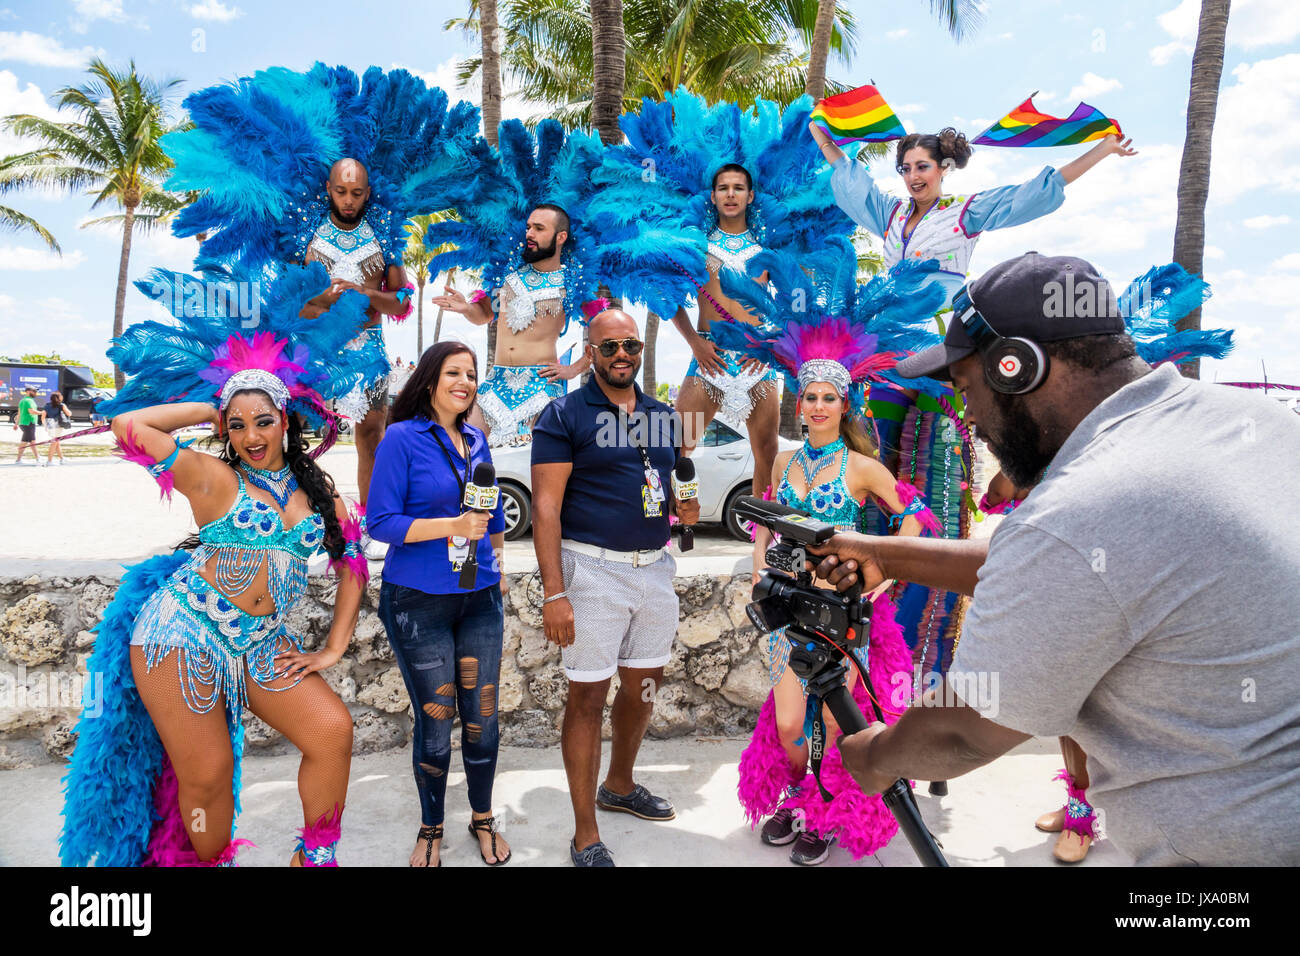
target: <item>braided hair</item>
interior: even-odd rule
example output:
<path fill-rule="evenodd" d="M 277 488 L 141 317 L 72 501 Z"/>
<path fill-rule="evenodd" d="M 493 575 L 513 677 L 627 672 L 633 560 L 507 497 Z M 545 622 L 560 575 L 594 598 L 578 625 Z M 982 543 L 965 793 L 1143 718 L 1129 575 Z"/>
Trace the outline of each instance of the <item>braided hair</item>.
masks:
<path fill-rule="evenodd" d="M 345 541 L 336 510 L 337 491 L 333 480 L 307 453 L 309 446 L 298 414 L 288 414 L 288 442 L 284 457 L 298 483 L 299 488 L 306 494 L 312 509 L 323 518 L 324 526 L 323 546 L 331 559 L 338 560 L 343 556 Z M 220 447 L 217 457 L 233 469 L 242 462 L 237 455 L 232 456 L 227 442 L 215 434 L 203 442 L 208 446 L 217 441 Z M 186 550 L 193 550 L 201 544 L 197 533 L 183 540 L 177 547 Z M 255 389 L 242 389 L 235 395 L 260 391 Z"/>

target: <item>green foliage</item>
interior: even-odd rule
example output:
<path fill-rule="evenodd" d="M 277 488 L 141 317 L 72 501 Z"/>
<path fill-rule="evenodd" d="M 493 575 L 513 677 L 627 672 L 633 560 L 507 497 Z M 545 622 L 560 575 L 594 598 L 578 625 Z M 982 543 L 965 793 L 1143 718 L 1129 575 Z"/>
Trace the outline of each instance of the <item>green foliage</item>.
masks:
<path fill-rule="evenodd" d="M 807 69 L 807 53 L 791 44 L 792 37 L 811 38 L 817 7 L 817 0 L 623 0 L 627 49 L 624 110 L 636 111 L 643 96 L 658 100 L 681 85 L 712 102 L 726 99 L 747 107 L 759 96 L 786 105 L 803 94 Z M 590 9 L 587 0 L 503 0 L 501 4 L 502 68 L 524 99 L 556 104 L 552 115 L 568 126 L 589 125 L 594 81 Z M 857 32 L 852 14 L 839 9 L 830 49 L 843 61 L 853 52 Z M 479 27 L 475 4 L 469 17 L 450 21 L 445 25 L 475 36 Z M 480 71 L 481 57 L 474 57 L 460 63 L 459 78 L 465 82 Z"/>

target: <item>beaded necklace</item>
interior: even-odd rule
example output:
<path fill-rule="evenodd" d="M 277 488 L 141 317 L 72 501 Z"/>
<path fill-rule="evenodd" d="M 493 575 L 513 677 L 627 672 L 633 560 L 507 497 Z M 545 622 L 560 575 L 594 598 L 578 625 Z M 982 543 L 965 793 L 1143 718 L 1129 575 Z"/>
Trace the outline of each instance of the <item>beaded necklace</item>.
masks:
<path fill-rule="evenodd" d="M 835 461 L 836 454 L 846 448 L 842 437 L 838 437 L 833 441 L 821 447 L 813 446 L 807 438 L 803 445 L 796 454 L 795 459 L 800 465 L 805 481 L 806 487 L 811 490 L 816 483 L 815 479 L 818 474 Z"/>
<path fill-rule="evenodd" d="M 244 463 L 243 467 L 250 482 L 261 489 L 269 492 L 283 511 L 291 495 L 298 487 L 298 483 L 289 464 L 277 471 L 256 468 Z"/>

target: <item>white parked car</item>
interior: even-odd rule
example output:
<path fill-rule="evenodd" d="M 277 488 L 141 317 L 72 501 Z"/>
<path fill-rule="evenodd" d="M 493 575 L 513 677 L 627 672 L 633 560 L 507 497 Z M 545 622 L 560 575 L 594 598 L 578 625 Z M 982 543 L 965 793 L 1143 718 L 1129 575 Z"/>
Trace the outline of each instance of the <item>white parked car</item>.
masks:
<path fill-rule="evenodd" d="M 748 531 L 741 528 L 739 519 L 734 515 L 734 504 L 739 498 L 752 493 L 751 480 L 754 464 L 748 438 L 715 418 L 692 455 L 699 484 L 700 522 L 723 523 L 728 531 L 739 540 L 750 540 Z M 502 497 L 506 524 L 505 539 L 514 540 L 525 534 L 531 526 L 531 444 L 493 450 L 493 460 Z M 799 443 L 782 438 L 778 442 L 781 450 L 797 448 Z"/>

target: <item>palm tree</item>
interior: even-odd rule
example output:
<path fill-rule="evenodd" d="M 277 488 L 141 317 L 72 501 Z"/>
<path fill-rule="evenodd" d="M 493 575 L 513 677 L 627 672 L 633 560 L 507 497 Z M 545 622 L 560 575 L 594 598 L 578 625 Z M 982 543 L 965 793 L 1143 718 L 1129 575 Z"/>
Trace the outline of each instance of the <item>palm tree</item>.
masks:
<path fill-rule="evenodd" d="M 28 114 L 9 116 L 3 122 L 7 131 L 43 142 L 40 148 L 15 157 L 4 188 L 30 187 L 88 189 L 95 195 L 91 209 L 111 200 L 124 209 L 120 216 L 105 216 L 82 226 L 122 222 L 122 242 L 114 311 L 113 336 L 122 334 L 130 250 L 136 226 L 146 229 L 158 227 L 185 202 L 160 186 L 172 164 L 158 143 L 161 136 L 184 127 L 171 116 L 170 104 L 179 80 L 156 81 L 138 74 L 133 60 L 126 71 L 114 70 L 97 57 L 88 66 L 90 81 L 79 87 L 67 87 L 56 92 L 59 107 L 77 117 L 64 123 Z M 125 384 L 122 372 L 115 366 L 115 382 L 119 390 Z"/>
<path fill-rule="evenodd" d="M 0 205 L 0 230 L 15 232 L 31 232 L 38 236 L 53 251 L 61 255 L 61 248 L 51 233 L 34 219 L 10 207 Z M 0 193 L 12 188 L 14 174 L 27 165 L 22 156 L 10 156 L 0 159 Z"/>
<path fill-rule="evenodd" d="M 623 139 L 618 120 L 622 112 L 626 75 L 626 37 L 623 20 L 623 0 L 590 0 L 593 59 L 592 121 L 604 144 L 608 146 L 620 144 Z"/>
<path fill-rule="evenodd" d="M 434 215 L 427 214 L 414 216 L 404 224 L 408 238 L 403 254 L 403 266 L 415 275 L 417 290 L 416 296 L 417 330 L 417 359 L 423 355 L 423 292 L 428 276 L 428 264 L 436 253 L 425 246 L 423 238 L 429 226 L 435 219 Z"/>
<path fill-rule="evenodd" d="M 620 111 L 635 110 L 642 97 L 659 98 L 682 86 L 712 101 L 729 100 L 748 107 L 758 96 L 786 104 L 801 95 L 806 85 L 806 58 L 788 43 L 791 33 L 811 32 L 816 0 L 622 0 L 626 73 Z M 502 5 L 504 50 L 502 65 L 524 98 L 556 105 L 551 115 L 569 126 L 592 126 L 596 76 L 593 34 L 596 13 L 606 22 L 609 0 L 506 0 Z M 852 48 L 855 21 L 847 11 L 838 8 L 830 49 L 847 52 Z M 466 82 L 480 70 L 480 57 L 461 62 L 458 77 Z M 476 27 L 472 19 L 448 22 L 472 32 Z"/>
<path fill-rule="evenodd" d="M 1226 32 L 1230 9 L 1230 0 L 1203 0 L 1200 11 L 1197 39 L 1192 59 L 1185 142 L 1181 160 L 1178 188 L 1178 207 L 1172 258 L 1191 274 L 1202 273 L 1205 238 L 1205 208 L 1209 190 L 1211 143 L 1224 57 Z M 1201 329 L 1201 310 L 1199 306 L 1177 324 L 1178 330 Z M 1180 372 L 1189 378 L 1199 378 L 1200 360 L 1194 359 L 1178 365 Z"/>

